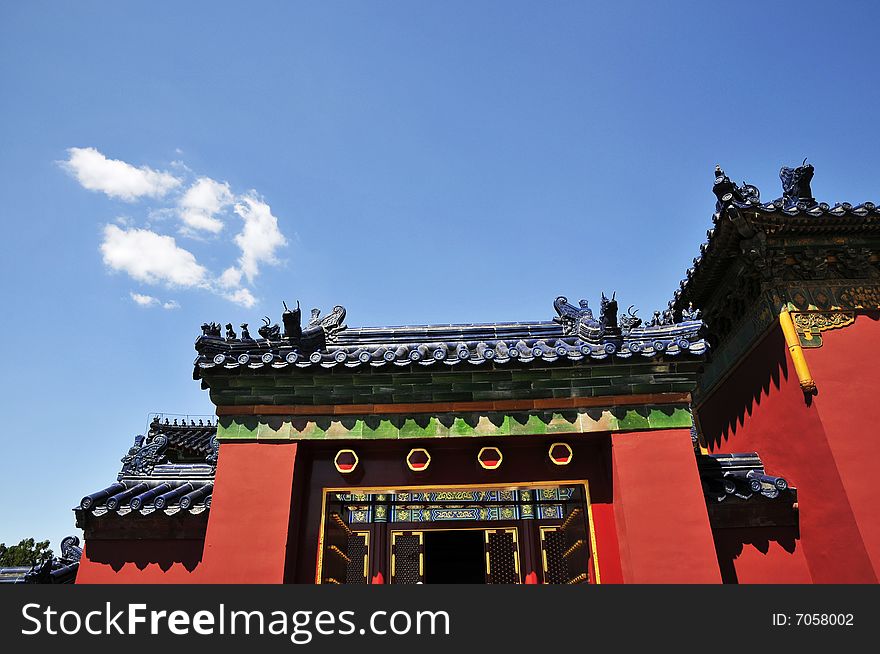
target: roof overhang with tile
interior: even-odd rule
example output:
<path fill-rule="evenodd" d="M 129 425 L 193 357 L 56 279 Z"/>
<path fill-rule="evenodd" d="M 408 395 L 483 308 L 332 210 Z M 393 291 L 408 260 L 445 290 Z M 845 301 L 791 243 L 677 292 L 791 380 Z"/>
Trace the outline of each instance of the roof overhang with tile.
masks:
<path fill-rule="evenodd" d="M 115 482 L 83 497 L 74 509 L 78 527 L 84 529 L 87 539 L 128 537 L 133 532 L 140 534 L 139 538 L 161 538 L 182 539 L 203 537 L 211 504 L 218 449 L 216 422 L 204 417 L 197 420 L 161 418 L 157 415 L 151 422 L 145 435 L 137 436 L 128 452 L 122 459 L 123 466 Z"/>

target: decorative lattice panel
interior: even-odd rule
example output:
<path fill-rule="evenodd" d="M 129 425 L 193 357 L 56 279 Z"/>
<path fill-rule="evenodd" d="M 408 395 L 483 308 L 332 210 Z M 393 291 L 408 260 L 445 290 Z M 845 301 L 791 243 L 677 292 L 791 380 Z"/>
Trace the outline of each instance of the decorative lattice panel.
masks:
<path fill-rule="evenodd" d="M 568 578 L 565 583 L 571 584 L 590 583 L 589 566 L 591 558 L 587 517 L 583 508 L 575 507 L 568 515 L 560 526 L 558 531 L 563 537 L 564 550 L 561 556 L 565 559 Z"/>
<path fill-rule="evenodd" d="M 328 514 L 324 532 L 321 571 L 321 583 L 338 584 L 345 583 L 348 567 L 350 560 L 346 552 L 348 540 L 353 532 L 338 513 L 334 512 Z"/>
<path fill-rule="evenodd" d="M 542 530 L 542 545 L 544 552 L 544 582 L 550 584 L 566 584 L 569 579 L 568 567 L 564 554 L 567 548 L 564 534 L 556 528 Z"/>
<path fill-rule="evenodd" d="M 393 566 L 392 579 L 393 583 L 402 584 L 415 584 L 422 581 L 422 566 L 423 548 L 422 535 L 418 532 L 403 532 L 393 534 L 392 559 Z"/>
<path fill-rule="evenodd" d="M 503 531 L 486 531 L 486 548 L 488 555 L 487 582 L 493 584 L 512 584 L 519 583 L 518 556 L 515 532 L 510 530 Z"/>
<path fill-rule="evenodd" d="M 368 542 L 369 535 L 365 532 L 354 532 L 349 536 L 348 543 L 348 556 L 350 560 L 347 567 L 346 576 L 346 584 L 367 584 L 367 579 L 369 555 Z"/>

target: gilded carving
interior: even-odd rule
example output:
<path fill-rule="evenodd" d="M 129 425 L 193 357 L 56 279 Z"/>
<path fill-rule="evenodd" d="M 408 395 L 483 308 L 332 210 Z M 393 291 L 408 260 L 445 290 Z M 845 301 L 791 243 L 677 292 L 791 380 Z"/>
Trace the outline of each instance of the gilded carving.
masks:
<path fill-rule="evenodd" d="M 851 311 L 810 311 L 792 313 L 792 317 L 801 347 L 809 348 L 817 348 L 823 346 L 821 333 L 828 330 L 842 328 L 855 323 L 855 313 Z"/>

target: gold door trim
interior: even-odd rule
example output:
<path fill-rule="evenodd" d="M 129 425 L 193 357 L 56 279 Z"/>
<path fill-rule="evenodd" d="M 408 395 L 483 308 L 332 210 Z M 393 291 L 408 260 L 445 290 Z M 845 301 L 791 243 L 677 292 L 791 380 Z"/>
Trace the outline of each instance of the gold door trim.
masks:
<path fill-rule="evenodd" d="M 483 528 L 484 534 L 485 553 L 486 561 L 486 571 L 487 579 L 491 574 L 490 554 L 488 549 L 490 534 L 500 532 L 511 533 L 514 541 L 514 568 L 518 584 L 522 584 L 522 575 L 520 569 L 520 546 L 518 536 L 519 529 L 516 527 L 510 527 L 504 528 L 491 529 Z"/>
<path fill-rule="evenodd" d="M 424 579 L 424 530 L 417 531 L 409 530 L 397 530 L 391 532 L 391 562 L 389 583 L 394 583 L 396 568 L 396 554 L 395 552 L 396 540 L 399 535 L 404 535 L 417 536 L 419 540 L 420 551 L 419 552 L 419 575 L 420 579 Z"/>

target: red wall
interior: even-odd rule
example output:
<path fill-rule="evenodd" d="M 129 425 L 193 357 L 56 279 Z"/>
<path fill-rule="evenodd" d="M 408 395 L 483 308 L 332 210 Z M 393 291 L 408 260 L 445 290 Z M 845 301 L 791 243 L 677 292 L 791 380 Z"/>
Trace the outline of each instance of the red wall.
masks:
<path fill-rule="evenodd" d="M 796 528 L 765 528 L 719 529 L 714 531 L 715 540 L 722 577 L 724 583 L 773 583 L 784 584 L 811 583 L 811 574 L 802 547 L 798 546 Z"/>
<path fill-rule="evenodd" d="M 208 583 L 279 583 L 283 582 L 289 524 L 291 520 L 291 500 L 293 485 L 293 475 L 297 449 L 297 443 L 232 443 L 221 444 L 210 518 L 208 524 L 205 543 L 205 569 L 200 581 Z"/>
<path fill-rule="evenodd" d="M 732 565 L 738 581 L 812 581 L 816 583 L 877 582 L 860 529 L 866 521 L 857 519 L 848 490 L 863 490 L 869 478 L 852 447 L 870 435 L 870 425 L 853 419 L 847 414 L 867 400 L 871 388 L 878 389 L 871 366 L 864 365 L 865 354 L 855 356 L 864 338 L 877 338 L 877 323 L 861 316 L 856 326 L 837 332 L 825 332 L 825 347 L 806 351 L 807 360 L 819 389 L 818 396 L 805 398 L 790 360 L 780 327 L 774 327 L 697 410 L 702 431 L 712 452 L 759 452 L 768 473 L 785 477 L 798 491 L 800 533 L 794 539 L 765 537 L 740 538 L 741 552 L 735 555 L 737 534 L 718 535 L 720 567 Z M 867 496 L 857 495 L 858 512 L 865 515 Z M 804 575 L 799 559 L 805 560 L 810 576 Z M 847 389 L 857 397 L 843 398 Z M 770 543 L 765 552 L 757 544 Z M 839 342 L 855 339 L 841 348 Z"/>
<path fill-rule="evenodd" d="M 205 542 L 188 540 L 135 540 L 125 541 L 87 540 L 76 583 L 278 583 L 283 581 L 289 525 L 291 521 L 291 498 L 297 443 L 222 443 L 220 452 Z"/>
<path fill-rule="evenodd" d="M 591 504 L 591 510 L 596 540 L 600 578 L 601 584 L 619 584 L 624 582 L 613 504 L 607 502 Z"/>
<path fill-rule="evenodd" d="M 875 404 L 880 397 L 880 323 L 876 314 L 859 316 L 853 326 L 823 333 L 823 348 L 805 350 L 808 364 L 818 387 L 818 394 L 814 400 L 814 405 L 821 417 L 826 437 L 853 515 L 876 577 L 880 578 L 880 512 L 877 507 L 876 485 L 878 474 L 874 450 L 877 446 L 878 420 Z"/>
<path fill-rule="evenodd" d="M 689 429 L 667 430 L 612 434 L 612 449 L 614 511 L 619 539 L 623 580 L 627 583 L 721 583 L 721 578 Z"/>

